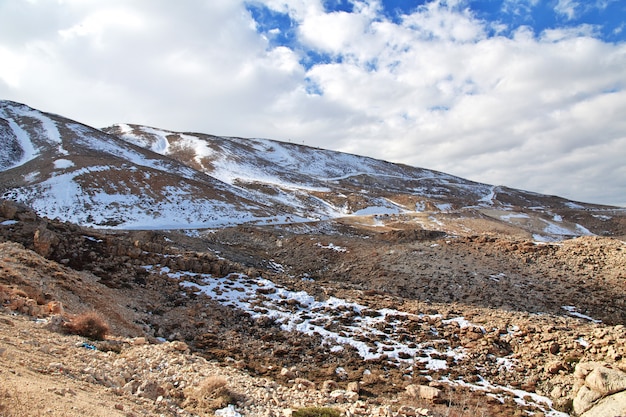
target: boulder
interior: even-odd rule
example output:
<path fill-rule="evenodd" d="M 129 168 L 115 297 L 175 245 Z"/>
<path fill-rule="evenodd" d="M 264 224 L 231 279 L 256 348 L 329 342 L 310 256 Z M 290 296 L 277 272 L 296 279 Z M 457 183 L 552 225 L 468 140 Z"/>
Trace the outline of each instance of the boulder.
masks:
<path fill-rule="evenodd" d="M 59 244 L 60 240 L 58 236 L 53 232 L 45 228 L 45 226 L 36 230 L 34 234 L 33 241 L 34 250 L 39 254 L 44 257 L 48 257 L 53 252 L 55 247 Z"/>
<path fill-rule="evenodd" d="M 573 401 L 573 409 L 576 415 L 580 415 L 592 408 L 594 402 L 601 398 L 603 396 L 598 392 L 593 390 L 586 386 L 582 386 L 579 390 L 576 396 Z"/>
<path fill-rule="evenodd" d="M 439 398 L 441 395 L 441 391 L 437 388 L 424 385 L 412 385 L 407 385 L 406 390 L 407 394 L 411 397 L 417 399 L 433 400 Z"/>
<path fill-rule="evenodd" d="M 593 362 L 588 362 L 584 363 L 579 363 L 576 367 L 574 374 L 582 383 L 573 401 L 573 410 L 576 415 L 583 416 L 617 416 L 626 415 L 626 373 L 618 369 L 610 368 L 601 363 Z M 618 410 L 622 407 L 621 411 L 616 412 L 613 410 Z"/>
<path fill-rule="evenodd" d="M 599 401 L 598 403 L 586 412 L 580 415 L 583 417 L 609 417 L 626 416 L 626 391 L 622 391 L 622 392 L 608 396 Z"/>
<path fill-rule="evenodd" d="M 599 392 L 604 396 L 626 390 L 626 373 L 619 370 L 605 367 L 597 367 L 585 377 L 585 385 L 595 391 Z"/>

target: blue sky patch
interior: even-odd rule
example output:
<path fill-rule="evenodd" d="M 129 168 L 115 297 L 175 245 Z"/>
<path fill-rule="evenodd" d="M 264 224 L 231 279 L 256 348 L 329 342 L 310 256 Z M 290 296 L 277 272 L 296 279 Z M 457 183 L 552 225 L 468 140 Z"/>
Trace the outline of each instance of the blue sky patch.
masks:
<path fill-rule="evenodd" d="M 256 23 L 258 32 L 266 36 L 270 43 L 270 47 L 283 46 L 291 47 L 297 43 L 296 30 L 297 26 L 296 22 L 292 20 L 289 14 L 277 12 L 264 5 L 257 3 L 247 3 L 246 8 Z"/>

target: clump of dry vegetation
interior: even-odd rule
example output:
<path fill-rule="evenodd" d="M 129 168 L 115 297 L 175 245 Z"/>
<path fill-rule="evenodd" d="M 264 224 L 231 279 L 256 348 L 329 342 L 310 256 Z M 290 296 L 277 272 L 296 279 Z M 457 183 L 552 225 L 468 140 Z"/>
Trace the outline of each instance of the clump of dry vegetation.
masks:
<path fill-rule="evenodd" d="M 337 410 L 333 408 L 327 407 L 308 407 L 302 408 L 297 410 L 293 412 L 292 417 L 340 417 L 341 413 Z"/>
<path fill-rule="evenodd" d="M 64 327 L 68 333 L 75 334 L 95 340 L 104 340 L 109 333 L 110 327 L 101 315 L 95 311 L 91 311 L 72 317 L 68 323 L 65 323 Z"/>
<path fill-rule="evenodd" d="M 185 399 L 182 406 L 187 409 L 192 409 L 196 413 L 203 415 L 212 416 L 215 410 L 227 407 L 230 404 L 235 404 L 240 400 L 240 396 L 229 388 L 227 380 L 221 376 L 209 376 L 202 381 L 197 387 L 192 387 L 185 390 Z"/>

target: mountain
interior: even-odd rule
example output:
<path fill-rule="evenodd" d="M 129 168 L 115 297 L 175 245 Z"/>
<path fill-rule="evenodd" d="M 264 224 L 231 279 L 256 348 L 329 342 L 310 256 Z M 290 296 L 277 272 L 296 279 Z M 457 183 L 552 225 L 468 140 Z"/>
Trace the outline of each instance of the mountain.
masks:
<path fill-rule="evenodd" d="M 138 125 L 120 124 L 99 130 L 57 115 L 42 112 L 14 102 L 2 101 L 0 105 L 0 133 L 3 137 L 0 164 L 0 192 L 2 196 L 31 206 L 41 215 L 89 226 L 125 229 L 160 229 L 209 228 L 230 225 L 292 223 L 344 218 L 378 227 L 435 229 L 451 233 L 462 233 L 504 229 L 543 241 L 591 234 L 624 235 L 624 209 L 575 202 L 556 197 L 469 181 L 440 172 L 296 144 L 263 139 L 249 139 L 194 133 L 182 133 Z"/>
<path fill-rule="evenodd" d="M 438 172 L 288 143 L 176 132 L 136 125 L 116 125 L 100 130 L 14 102 L 0 102 L 0 233 L 0 416 L 164 415 L 191 416 L 216 415 L 243 416 L 320 415 L 321 409 L 299 411 L 304 407 L 331 407 L 331 415 L 407 417 L 546 415 L 556 417 L 626 415 L 626 210 L 570 201 L 557 197 L 473 182 Z"/>

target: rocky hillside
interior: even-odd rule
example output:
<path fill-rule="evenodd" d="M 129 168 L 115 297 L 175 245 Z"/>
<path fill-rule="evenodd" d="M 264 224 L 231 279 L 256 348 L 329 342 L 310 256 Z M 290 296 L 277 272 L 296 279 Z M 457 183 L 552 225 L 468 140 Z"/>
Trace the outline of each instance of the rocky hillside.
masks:
<path fill-rule="evenodd" d="M 0 416 L 252 416 L 273 417 L 329 415 L 390 417 L 419 416 L 626 416 L 626 210 L 468 181 L 443 173 L 288 143 L 175 132 L 135 125 L 118 125 L 100 130 L 17 103 L 0 100 L 0 224 Z"/>
<path fill-rule="evenodd" d="M 437 230 L 453 234 L 481 234 L 485 228 L 543 242 L 592 235 L 619 237 L 626 235 L 626 209 L 582 203 L 510 188 L 477 183 L 435 171 L 337 152 L 270 140 L 219 137 L 206 134 L 173 132 L 138 125 L 118 125 L 99 130 L 60 116 L 39 111 L 19 103 L 0 101 L 0 196 L 29 205 L 40 215 L 86 226 L 122 229 L 162 229 L 211 228 L 247 224 L 289 224 L 351 217 L 378 226 L 400 228 Z"/>
<path fill-rule="evenodd" d="M 204 232 L 94 230 L 58 220 L 41 219 L 32 209 L 4 200 L 0 206 L 0 359 L 3 384 L 0 388 L 0 415 L 220 415 L 273 416 L 296 415 L 302 407 L 329 407 L 346 416 L 436 416 L 569 415 L 600 416 L 624 414 L 626 334 L 626 244 L 609 237 L 583 237 L 556 243 L 537 243 L 519 234 L 492 233 L 453 235 L 440 230 L 381 227 L 356 219 L 281 226 L 240 226 Z M 111 330 L 102 341 L 70 333 L 82 313 L 97 311 Z M 489 230 L 490 219 L 477 226 Z"/>

